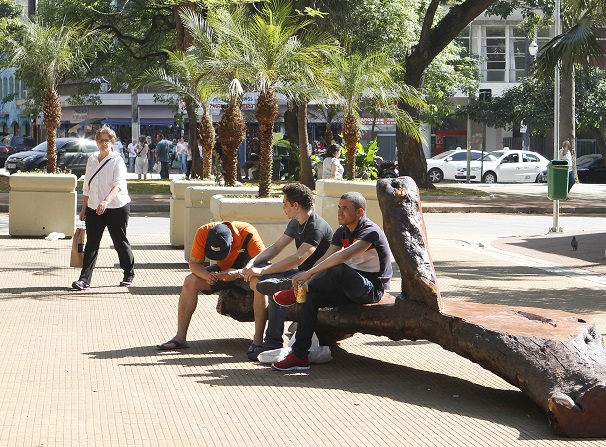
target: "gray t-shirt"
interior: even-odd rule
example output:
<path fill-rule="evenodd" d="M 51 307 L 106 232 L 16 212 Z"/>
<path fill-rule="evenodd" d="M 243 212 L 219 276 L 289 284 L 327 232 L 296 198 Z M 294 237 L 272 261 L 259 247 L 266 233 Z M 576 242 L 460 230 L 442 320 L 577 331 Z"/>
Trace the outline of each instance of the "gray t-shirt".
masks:
<path fill-rule="evenodd" d="M 301 225 L 296 219 L 292 219 L 287 226 L 284 234 L 294 239 L 297 250 L 304 242 L 316 247 L 314 253 L 299 266 L 299 271 L 305 271 L 311 269 L 317 260 L 323 256 L 330 245 L 333 236 L 333 232 L 329 224 L 321 217 L 312 211 L 312 212 L 305 224 Z"/>

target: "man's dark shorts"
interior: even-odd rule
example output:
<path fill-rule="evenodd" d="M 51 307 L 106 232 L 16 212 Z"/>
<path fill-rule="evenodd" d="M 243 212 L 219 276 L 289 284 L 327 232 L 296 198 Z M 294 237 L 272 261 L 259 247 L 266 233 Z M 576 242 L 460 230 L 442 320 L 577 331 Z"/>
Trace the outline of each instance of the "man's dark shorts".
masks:
<path fill-rule="evenodd" d="M 203 291 L 206 295 L 215 294 L 222 290 L 226 290 L 238 288 L 242 289 L 246 291 L 251 291 L 250 284 L 242 278 L 238 278 L 233 281 L 218 281 L 214 284 L 210 286 L 210 291 Z M 214 264 L 206 267 L 207 271 L 212 272 L 217 272 L 221 270 L 217 264 Z"/>

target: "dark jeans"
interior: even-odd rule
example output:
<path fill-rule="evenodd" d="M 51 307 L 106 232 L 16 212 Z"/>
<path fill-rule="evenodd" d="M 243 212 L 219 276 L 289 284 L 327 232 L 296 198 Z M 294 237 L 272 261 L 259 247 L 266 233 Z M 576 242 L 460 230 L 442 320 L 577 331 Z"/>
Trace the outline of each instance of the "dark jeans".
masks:
<path fill-rule="evenodd" d="M 163 179 L 168 179 L 169 177 L 169 166 L 170 162 L 167 161 L 167 162 L 162 161 L 161 164 L 161 168 L 160 177 Z"/>
<path fill-rule="evenodd" d="M 148 155 L 148 172 L 151 174 L 153 172 L 153 168 L 155 163 L 155 151 L 150 151 Z"/>
<path fill-rule="evenodd" d="M 569 175 L 568 192 L 569 192 L 574 184 L 575 184 L 575 178 L 574 173 L 573 171 L 569 171 Z"/>
<path fill-rule="evenodd" d="M 190 176 L 192 169 L 193 161 L 191 160 L 187 160 L 186 165 L 186 178 L 190 178 Z"/>
<path fill-rule="evenodd" d="M 284 324 L 286 319 L 287 308 L 279 305 L 274 301 L 272 296 L 268 296 L 268 322 L 263 345 L 269 348 L 281 348 L 283 345 Z M 288 271 L 274 274 L 261 275 L 258 280 L 262 281 L 269 278 L 292 278 L 295 274 L 299 273 L 299 269 L 292 269 Z"/>
<path fill-rule="evenodd" d="M 134 276 L 134 257 L 128 240 L 126 235 L 126 231 L 128 224 L 130 209 L 130 203 L 123 207 L 115 209 L 106 209 L 102 215 L 97 215 L 94 209 L 87 207 L 85 212 L 86 216 L 86 234 L 87 238 L 83 258 L 83 266 L 79 279 L 89 284 L 91 279 L 98 255 L 100 242 L 105 228 L 109 231 L 115 249 L 118 254 L 120 266 L 122 268 L 125 278 Z"/>
<path fill-rule="evenodd" d="M 365 304 L 379 302 L 383 293 L 383 289 L 378 289 L 371 281 L 352 268 L 345 264 L 339 264 L 315 276 L 308 284 L 307 300 L 300 305 L 296 335 L 296 340 L 292 347 L 294 353 L 301 358 L 306 358 L 310 348 L 319 308 L 334 307 L 351 304 Z"/>

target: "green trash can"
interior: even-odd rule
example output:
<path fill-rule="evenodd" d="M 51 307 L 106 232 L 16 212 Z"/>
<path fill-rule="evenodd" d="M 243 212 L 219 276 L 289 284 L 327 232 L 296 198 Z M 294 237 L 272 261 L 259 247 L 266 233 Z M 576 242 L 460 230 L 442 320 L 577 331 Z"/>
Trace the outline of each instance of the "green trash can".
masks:
<path fill-rule="evenodd" d="M 569 178 L 568 175 L 569 167 L 566 160 L 553 160 L 547 164 L 548 196 L 549 200 L 566 200 L 568 197 L 568 182 Z"/>

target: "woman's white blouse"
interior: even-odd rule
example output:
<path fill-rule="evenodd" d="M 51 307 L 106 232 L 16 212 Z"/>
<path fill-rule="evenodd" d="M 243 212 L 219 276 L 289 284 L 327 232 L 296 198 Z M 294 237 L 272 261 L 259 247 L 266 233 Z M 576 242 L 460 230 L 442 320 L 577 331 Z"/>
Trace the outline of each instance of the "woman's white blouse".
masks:
<path fill-rule="evenodd" d="M 100 202 L 104 200 L 114 186 L 118 186 L 121 190 L 118 194 L 112 201 L 108 203 L 106 208 L 120 208 L 128 204 L 131 200 L 128 194 L 126 178 L 126 166 L 122 158 L 119 153 L 112 151 L 106 158 L 99 162 L 99 152 L 95 153 L 88 158 L 85 174 L 83 189 L 83 195 L 88 197 L 88 207 L 94 209 L 98 207 Z M 109 158 L 108 162 L 92 180 L 89 188 L 89 180 L 94 174 Z"/>

